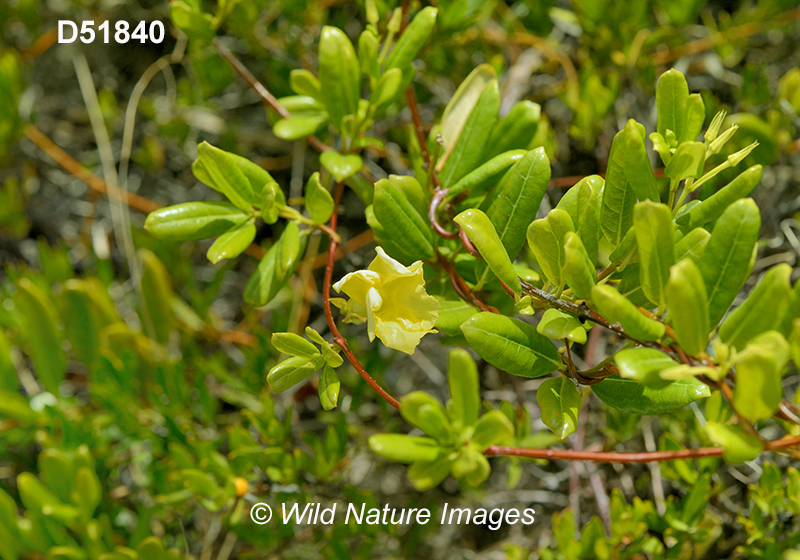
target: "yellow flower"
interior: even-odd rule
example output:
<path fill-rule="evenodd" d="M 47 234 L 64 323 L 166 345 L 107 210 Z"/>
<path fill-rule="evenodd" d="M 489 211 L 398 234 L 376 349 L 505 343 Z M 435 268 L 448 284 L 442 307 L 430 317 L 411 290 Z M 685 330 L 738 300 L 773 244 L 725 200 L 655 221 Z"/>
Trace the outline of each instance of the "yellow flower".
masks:
<path fill-rule="evenodd" d="M 433 328 L 437 320 L 440 307 L 439 301 L 425 292 L 422 261 L 417 261 L 407 268 L 387 255 L 381 247 L 376 247 L 377 256 L 366 270 L 349 273 L 333 286 L 337 292 L 343 291 L 357 304 L 366 310 L 369 337 L 372 342 L 376 336 L 388 347 L 412 354 L 423 336 L 437 331 Z"/>

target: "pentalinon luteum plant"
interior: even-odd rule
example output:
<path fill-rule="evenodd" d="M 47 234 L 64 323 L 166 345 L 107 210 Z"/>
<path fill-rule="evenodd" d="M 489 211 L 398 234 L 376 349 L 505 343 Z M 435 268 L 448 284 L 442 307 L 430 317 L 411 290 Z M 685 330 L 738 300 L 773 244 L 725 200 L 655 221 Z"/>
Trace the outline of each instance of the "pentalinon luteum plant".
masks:
<path fill-rule="evenodd" d="M 689 93 L 685 77 L 674 69 L 661 75 L 656 87 L 657 129 L 648 138 L 664 165 L 661 183 L 650 162 L 645 126 L 631 119 L 613 139 L 606 175 L 581 179 L 544 218 L 534 220 L 550 180 L 550 164 L 543 148 L 535 148 L 539 106 L 522 100 L 499 120 L 499 84 L 493 67 L 480 65 L 462 84 L 427 137 L 415 102 L 412 63 L 434 27 L 438 11 L 424 7 L 403 31 L 401 10 L 396 10 L 383 32 L 373 4 L 367 1 L 369 26 L 359 37 L 356 50 L 342 30 L 325 26 L 320 39 L 318 76 L 304 69 L 291 72 L 290 83 L 297 95 L 276 101 L 220 43 L 219 52 L 280 116 L 273 129 L 280 138 L 306 141 L 320 151 L 321 170 L 308 178 L 303 201 L 288 201 L 281 186 L 261 166 L 204 143 L 192 168 L 197 178 L 227 197 L 228 202 L 191 202 L 150 213 L 145 228 L 156 237 L 181 240 L 217 237 L 207 254 L 212 262 L 239 256 L 254 240 L 258 221 L 283 228 L 245 287 L 244 300 L 259 307 L 268 303 L 293 275 L 311 235 L 326 235 L 329 241 L 322 293 L 331 342 L 308 326 L 304 334 L 274 333 L 274 349 L 290 357 L 271 368 L 266 377 L 273 391 L 287 390 L 319 371 L 318 394 L 325 410 L 336 408 L 341 388 L 336 371 L 347 358 L 363 378 L 412 425 L 426 435 L 382 434 L 370 437 L 370 449 L 388 459 L 411 464 L 407 475 L 419 490 L 435 486 L 450 474 L 470 485 L 480 484 L 491 473 L 487 456 L 640 462 L 722 455 L 727 462 L 746 462 L 765 450 L 791 452 L 799 445 L 797 406 L 784 398 L 781 381 L 790 360 L 800 359 L 800 282 L 791 287 L 789 265 L 770 267 L 741 304 L 730 310 L 755 265 L 760 223 L 759 208 L 748 195 L 758 185 L 762 169 L 757 165 L 732 175 L 756 144 L 723 158 L 717 154 L 737 130 L 719 113 L 704 132 L 705 109 L 701 96 Z M 478 371 L 469 351 L 452 349 L 449 358 L 447 407 L 419 390 L 395 399 L 361 365 L 337 327 L 337 321 L 364 323 L 370 339 L 411 354 L 423 336 L 435 332 L 469 348 L 498 369 L 526 378 L 550 377 L 536 391 L 542 420 L 561 440 L 575 431 L 582 400 L 590 388 L 605 405 L 635 415 L 667 414 L 719 392 L 730 408 L 715 406 L 703 428 L 711 447 L 642 453 L 589 452 L 526 447 L 526 430 L 500 409 L 481 413 Z M 405 98 L 413 118 L 407 155 L 414 175 L 375 178 L 365 171 L 361 150 L 384 145 L 369 133 L 375 120 Z M 377 246 L 375 258 L 366 270 L 352 272 L 334 283 L 333 266 L 341 240 L 337 231 L 337 209 L 347 186 L 361 198 Z M 625 341 L 624 347 L 600 363 L 581 371 L 573 360 L 573 344 L 583 345 L 595 325 Z M 776 418 L 791 435 L 772 441 L 763 440 L 755 424 Z M 704 200 L 687 199 L 722 172 L 735 177 Z M 331 287 L 350 299 L 331 297 Z"/>

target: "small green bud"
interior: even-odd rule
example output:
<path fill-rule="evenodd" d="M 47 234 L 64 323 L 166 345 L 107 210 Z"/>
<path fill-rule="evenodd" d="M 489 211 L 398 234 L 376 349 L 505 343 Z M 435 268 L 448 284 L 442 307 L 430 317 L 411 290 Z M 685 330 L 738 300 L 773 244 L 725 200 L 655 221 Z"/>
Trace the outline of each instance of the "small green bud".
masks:
<path fill-rule="evenodd" d="M 723 146 L 727 143 L 739 127 L 738 125 L 734 125 L 730 127 L 713 141 L 709 145 L 708 149 L 711 154 L 715 154 L 719 152 Z"/>
<path fill-rule="evenodd" d="M 717 113 L 713 119 L 711 123 L 704 136 L 704 139 L 707 144 L 713 142 L 716 138 L 723 121 L 727 114 L 724 110 Z"/>
<path fill-rule="evenodd" d="M 387 30 L 393 35 L 399 32 L 402 21 L 402 11 L 400 8 L 396 8 L 387 26 Z"/>
<path fill-rule="evenodd" d="M 736 166 L 745 158 L 760 144 L 756 141 L 751 144 L 745 148 L 729 156 L 728 156 L 727 160 L 731 166 Z"/>
<path fill-rule="evenodd" d="M 374 26 L 377 26 L 379 19 L 378 12 L 374 0 L 365 0 L 366 12 L 366 16 L 368 23 Z"/>

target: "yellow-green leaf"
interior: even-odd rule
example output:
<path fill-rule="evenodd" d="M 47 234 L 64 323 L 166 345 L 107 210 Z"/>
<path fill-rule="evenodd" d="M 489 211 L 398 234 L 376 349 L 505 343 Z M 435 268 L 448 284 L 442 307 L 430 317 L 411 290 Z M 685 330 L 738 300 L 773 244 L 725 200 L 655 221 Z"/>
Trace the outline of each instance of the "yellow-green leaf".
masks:
<path fill-rule="evenodd" d="M 649 201 L 643 201 L 634 206 L 634 226 L 640 263 L 640 279 L 645 296 L 662 310 L 666 306 L 665 295 L 665 288 L 669 278 L 670 270 L 675 258 L 671 212 L 665 204 Z"/>
<path fill-rule="evenodd" d="M 601 314 L 611 323 L 620 323 L 626 333 L 637 340 L 652 341 L 660 339 L 666 333 L 664 324 L 644 316 L 633 303 L 611 286 L 607 285 L 597 285 L 592 290 L 592 299 Z"/>
<path fill-rule="evenodd" d="M 461 226 L 481 254 L 493 273 L 513 291 L 518 300 L 521 296 L 521 287 L 518 277 L 509 257 L 492 223 L 484 213 L 477 209 L 469 209 L 456 216 L 453 220 Z"/>
<path fill-rule="evenodd" d="M 669 318 L 676 335 L 678 343 L 687 354 L 695 356 L 706 349 L 710 328 L 708 312 L 708 301 L 704 281 L 699 269 L 691 258 L 686 258 L 671 267 L 669 280 L 666 287 L 666 302 L 669 308 Z"/>
<path fill-rule="evenodd" d="M 484 359 L 496 367 L 514 375 L 531 378 L 537 378 L 552 372 L 562 365 L 561 359 L 556 348 L 550 340 L 539 334 L 533 326 L 518 320 L 488 312 L 483 312 L 475 315 L 462 324 L 461 329 L 471 347 Z"/>
<path fill-rule="evenodd" d="M 562 376 L 546 380 L 537 390 L 536 397 L 540 409 L 542 422 L 561 440 L 575 432 L 577 425 L 582 399 L 573 381 Z"/>
<path fill-rule="evenodd" d="M 527 241 L 539 264 L 546 279 L 559 290 L 564 286 L 564 280 L 562 272 L 565 262 L 565 253 L 564 249 L 566 234 L 574 231 L 572 221 L 567 212 L 559 209 L 552 209 L 546 217 L 532 222 L 527 229 Z"/>
<path fill-rule="evenodd" d="M 214 241 L 207 253 L 207 257 L 212 263 L 216 263 L 224 259 L 234 258 L 242 253 L 254 240 L 256 233 L 256 228 L 253 219 L 235 227 L 224 233 Z"/>
<path fill-rule="evenodd" d="M 758 238 L 760 226 L 760 216 L 758 207 L 753 200 L 748 198 L 736 201 L 727 208 L 716 223 L 701 260 L 698 264 L 705 282 L 709 303 L 709 316 L 710 324 L 713 328 L 725 314 L 744 284 L 752 269 L 751 261 Z"/>

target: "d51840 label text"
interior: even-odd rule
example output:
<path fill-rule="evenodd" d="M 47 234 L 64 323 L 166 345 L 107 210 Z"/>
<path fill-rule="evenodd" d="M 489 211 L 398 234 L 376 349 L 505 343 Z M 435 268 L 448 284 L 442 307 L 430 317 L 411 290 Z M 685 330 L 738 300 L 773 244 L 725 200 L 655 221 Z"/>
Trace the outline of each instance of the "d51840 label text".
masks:
<path fill-rule="evenodd" d="M 89 44 L 99 40 L 107 44 L 112 40 L 119 44 L 125 44 L 131 41 L 150 42 L 156 44 L 163 42 L 165 35 L 165 29 L 162 21 L 154 21 L 149 23 L 142 21 L 132 24 L 123 20 L 118 21 L 112 26 L 110 21 L 106 20 L 95 27 L 95 21 L 87 20 L 76 22 L 65 20 L 58 20 L 58 43 L 72 43 L 79 39 L 82 43 Z"/>

